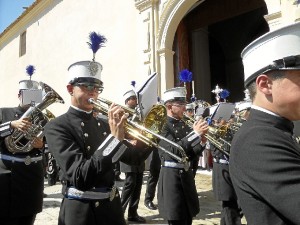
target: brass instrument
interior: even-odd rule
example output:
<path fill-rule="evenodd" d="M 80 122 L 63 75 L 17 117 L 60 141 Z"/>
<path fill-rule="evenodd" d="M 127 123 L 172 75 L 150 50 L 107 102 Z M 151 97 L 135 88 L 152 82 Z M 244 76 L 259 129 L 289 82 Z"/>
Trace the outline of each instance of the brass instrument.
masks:
<path fill-rule="evenodd" d="M 219 150 L 223 153 L 229 156 L 228 148 L 230 148 L 232 144 L 224 139 L 228 134 L 229 128 L 228 130 L 228 125 L 212 126 L 210 124 L 208 131 L 204 136 L 209 140 L 212 145 L 213 145 Z"/>
<path fill-rule="evenodd" d="M 229 126 L 230 131 L 231 129 L 232 134 L 234 134 L 239 130 L 243 123 L 243 121 L 239 122 L 231 122 Z"/>
<path fill-rule="evenodd" d="M 45 117 L 46 117 L 47 121 L 49 121 L 55 118 L 55 116 L 50 110 L 46 109 L 45 108 L 45 112 L 43 112 Z"/>
<path fill-rule="evenodd" d="M 185 113 L 184 112 L 182 120 L 190 127 L 193 128 L 193 124 L 196 122 L 196 118 L 195 120 L 194 118 L 190 116 Z"/>
<path fill-rule="evenodd" d="M 125 112 L 131 115 L 127 119 L 125 126 L 125 132 L 130 135 L 146 144 L 151 147 L 155 147 L 170 155 L 173 158 L 177 160 L 177 161 L 186 165 L 186 169 L 188 169 L 188 158 L 185 153 L 184 149 L 179 145 L 158 134 L 161 130 L 166 121 L 166 110 L 165 106 L 161 105 L 156 105 L 152 107 L 152 108 L 142 122 L 138 116 L 135 110 L 124 106 L 121 106 Z M 95 108 L 105 115 L 108 116 L 108 108 L 112 103 L 111 101 L 101 98 L 96 99 L 90 98 L 89 103 L 93 104 Z M 158 144 L 159 140 L 163 140 L 178 149 L 182 157 L 180 157 L 164 148 Z M 106 104 L 104 105 L 100 103 Z"/>
<path fill-rule="evenodd" d="M 226 150 L 231 146 L 231 143 L 230 143 L 224 139 L 229 133 L 230 129 L 229 131 L 229 125 L 218 125 L 220 126 L 213 125 L 209 125 L 209 127 L 208 132 L 203 136 L 206 137 L 210 142 L 210 143 L 220 150 L 220 151 L 229 156 L 228 150 L 227 152 Z M 182 120 L 189 126 L 192 128 L 193 128 L 193 124 L 197 121 L 193 117 L 189 116 L 184 113 Z M 230 127 L 231 128 L 233 129 L 233 127 Z"/>
<path fill-rule="evenodd" d="M 200 107 L 205 108 L 211 107 L 211 105 L 207 102 L 203 100 L 196 100 L 196 105 Z"/>
<path fill-rule="evenodd" d="M 40 81 L 40 85 L 45 93 L 46 93 L 43 98 L 41 103 L 29 107 L 29 109 L 25 112 L 21 118 L 28 118 L 32 125 L 26 132 L 18 131 L 20 130 L 15 129 L 11 135 L 5 138 L 5 143 L 8 150 L 12 153 L 21 153 L 30 152 L 33 148 L 32 144 L 35 138 L 42 138 L 44 135 L 43 129 L 45 125 L 49 120 L 47 116 L 42 113 L 42 111 L 55 102 L 64 103 L 62 97 L 48 85 Z"/>

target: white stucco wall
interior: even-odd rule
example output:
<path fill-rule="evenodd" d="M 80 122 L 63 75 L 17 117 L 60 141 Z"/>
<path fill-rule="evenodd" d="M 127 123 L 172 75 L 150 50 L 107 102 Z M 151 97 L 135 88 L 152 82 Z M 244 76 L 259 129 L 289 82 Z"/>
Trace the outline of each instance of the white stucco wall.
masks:
<path fill-rule="evenodd" d="M 103 66 L 102 78 L 105 88 L 102 96 L 122 104 L 122 95 L 126 88 L 130 86 L 131 79 L 138 81 L 147 76 L 147 72 L 143 64 L 142 40 L 143 34 L 140 33 L 142 22 L 138 17 L 140 16 L 136 9 L 133 1 L 119 1 L 103 0 L 99 1 L 89 0 L 53 0 L 50 6 L 38 17 L 29 22 L 27 26 L 27 53 L 23 56 L 19 58 L 19 35 L 21 31 L 5 45 L 0 47 L 0 64 L 1 74 L 0 103 L 1 107 L 6 106 L 15 106 L 18 104 L 17 93 L 19 80 L 27 79 L 25 70 L 27 65 L 31 64 L 36 67 L 36 72 L 33 76 L 33 79 L 45 82 L 56 90 L 66 101 L 66 105 L 54 104 L 48 108 L 56 115 L 63 113 L 69 106 L 69 97 L 66 90 L 66 75 L 68 66 L 77 61 L 92 59 L 92 52 L 88 47 L 87 43 L 89 34 L 92 30 L 98 32 L 105 36 L 108 40 L 104 48 L 100 49 L 96 56 L 96 61 L 100 62 Z"/>

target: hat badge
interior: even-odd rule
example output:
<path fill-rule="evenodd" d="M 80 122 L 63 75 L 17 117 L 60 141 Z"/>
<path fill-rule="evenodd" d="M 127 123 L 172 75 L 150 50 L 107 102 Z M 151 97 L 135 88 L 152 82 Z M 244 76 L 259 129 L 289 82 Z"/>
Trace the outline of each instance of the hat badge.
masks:
<path fill-rule="evenodd" d="M 92 50 L 93 52 L 93 58 L 91 62 L 89 64 L 88 69 L 91 75 L 94 76 L 96 75 L 99 70 L 99 66 L 95 61 L 95 57 L 96 53 L 100 48 L 104 46 L 104 43 L 108 40 L 105 38 L 106 37 L 95 32 L 91 32 L 89 35 L 89 38 L 90 42 L 87 42 L 87 43 Z"/>
<path fill-rule="evenodd" d="M 97 63 L 93 61 L 91 61 L 88 66 L 88 70 L 89 70 L 91 76 L 95 76 L 97 73 L 99 69 L 99 67 Z"/>

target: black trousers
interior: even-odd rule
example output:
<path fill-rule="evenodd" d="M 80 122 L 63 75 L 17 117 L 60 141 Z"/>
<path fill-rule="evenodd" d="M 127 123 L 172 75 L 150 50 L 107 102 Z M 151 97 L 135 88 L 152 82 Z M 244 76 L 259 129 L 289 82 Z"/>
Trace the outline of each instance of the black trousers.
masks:
<path fill-rule="evenodd" d="M 3 225 L 33 225 L 36 217 L 36 214 L 32 214 L 34 215 L 20 217 L 16 218 L 7 217 L 3 218 L 0 218 L 0 224 Z"/>
<path fill-rule="evenodd" d="M 151 170 L 150 168 L 150 173 L 147 180 L 147 183 L 145 195 L 145 202 L 153 201 L 154 197 L 155 197 L 156 187 L 158 182 L 160 170 L 155 169 Z"/>
<path fill-rule="evenodd" d="M 241 221 L 240 210 L 239 208 L 236 200 L 231 200 L 233 201 L 222 201 L 222 205 L 221 220 L 220 225 L 241 225 Z"/>
<path fill-rule="evenodd" d="M 188 218 L 184 220 L 168 220 L 168 225 L 192 225 L 192 218 Z"/>
<path fill-rule="evenodd" d="M 143 177 L 143 173 L 130 172 L 126 172 L 128 173 L 125 173 L 126 177 L 125 180 L 121 197 L 121 202 L 124 213 L 125 212 L 128 205 L 128 217 L 135 217 L 138 215 L 137 212 L 142 187 Z"/>

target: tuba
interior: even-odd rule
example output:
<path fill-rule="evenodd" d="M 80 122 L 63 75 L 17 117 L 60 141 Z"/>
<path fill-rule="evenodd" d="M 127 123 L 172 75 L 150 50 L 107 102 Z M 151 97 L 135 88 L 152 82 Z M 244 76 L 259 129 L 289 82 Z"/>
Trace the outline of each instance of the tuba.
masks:
<path fill-rule="evenodd" d="M 56 102 L 63 103 L 65 102 L 60 95 L 49 86 L 43 82 L 39 82 L 42 89 L 45 94 L 41 102 L 36 105 L 30 106 L 28 110 L 25 112 L 21 118 L 28 118 L 32 125 L 27 131 L 23 132 L 15 129 L 11 135 L 5 138 L 5 143 L 8 151 L 14 154 L 17 153 L 23 153 L 30 152 L 33 148 L 32 143 L 35 138 L 43 138 L 44 134 L 43 130 L 45 125 L 54 115 L 49 111 L 45 114 L 41 111 L 45 110 L 50 105 Z"/>
<path fill-rule="evenodd" d="M 127 119 L 125 126 L 125 132 L 130 135 L 146 144 L 151 147 L 155 147 L 170 155 L 173 158 L 179 162 L 185 164 L 188 169 L 188 158 L 185 153 L 184 149 L 179 145 L 175 143 L 160 135 L 158 135 L 166 121 L 166 108 L 162 105 L 154 105 L 151 109 L 146 116 L 142 122 L 138 116 L 135 110 L 124 106 L 121 106 L 124 111 L 130 115 Z M 108 112 L 108 108 L 112 103 L 111 101 L 101 98 L 96 99 L 90 98 L 89 103 L 93 104 L 95 108 L 103 114 L 107 116 Z M 180 151 L 181 157 L 169 151 L 158 144 L 159 140 L 163 140 L 167 142 Z M 103 102 L 106 106 L 102 105 Z"/>

